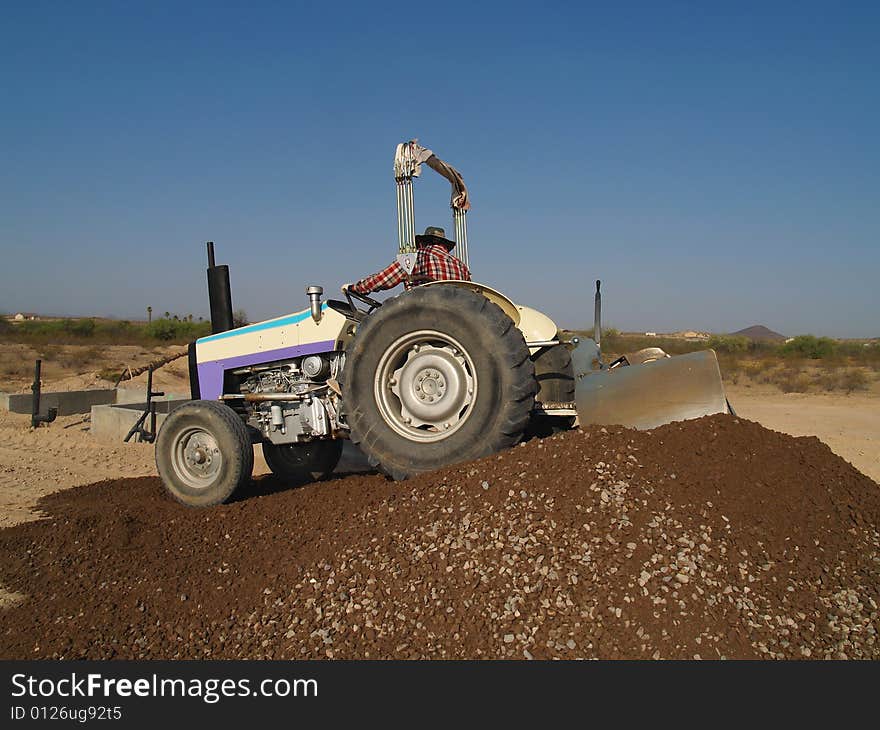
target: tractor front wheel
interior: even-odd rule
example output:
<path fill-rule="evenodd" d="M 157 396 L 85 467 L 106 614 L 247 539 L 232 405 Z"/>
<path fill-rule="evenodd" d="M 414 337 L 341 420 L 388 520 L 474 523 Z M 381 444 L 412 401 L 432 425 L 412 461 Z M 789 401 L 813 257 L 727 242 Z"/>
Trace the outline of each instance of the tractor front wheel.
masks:
<path fill-rule="evenodd" d="M 156 439 L 155 455 L 158 472 L 166 488 L 173 497 L 187 506 L 198 507 L 211 506 L 227 501 L 237 489 L 249 483 L 253 469 L 253 448 L 247 428 L 238 414 L 225 404 L 215 401 L 196 400 L 185 404 L 173 410 L 164 421 Z"/>

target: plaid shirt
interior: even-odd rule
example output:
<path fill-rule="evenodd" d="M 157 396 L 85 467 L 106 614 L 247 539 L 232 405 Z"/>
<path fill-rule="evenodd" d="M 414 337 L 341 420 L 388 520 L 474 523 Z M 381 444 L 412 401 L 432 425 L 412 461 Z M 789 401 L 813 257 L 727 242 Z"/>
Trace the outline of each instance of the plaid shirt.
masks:
<path fill-rule="evenodd" d="M 450 253 L 443 244 L 426 244 L 418 247 L 416 263 L 411 276 L 407 277 L 406 273 L 396 260 L 383 270 L 359 281 L 351 287 L 355 291 L 363 294 L 390 289 L 403 282 L 406 289 L 410 289 L 415 285 L 429 281 L 460 280 L 471 281 L 471 273 L 466 265 Z"/>

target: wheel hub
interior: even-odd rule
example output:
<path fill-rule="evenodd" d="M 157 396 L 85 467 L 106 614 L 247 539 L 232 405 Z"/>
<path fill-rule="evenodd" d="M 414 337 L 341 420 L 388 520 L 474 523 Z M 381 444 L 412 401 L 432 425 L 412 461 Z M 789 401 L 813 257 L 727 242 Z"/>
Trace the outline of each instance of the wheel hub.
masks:
<path fill-rule="evenodd" d="M 383 358 L 377 371 L 377 396 L 382 413 L 388 423 L 404 436 L 424 441 L 438 440 L 447 436 L 467 418 L 475 395 L 476 383 L 472 364 L 468 356 L 457 343 L 441 333 L 423 331 L 407 336 L 391 347 Z"/>
<path fill-rule="evenodd" d="M 462 409 L 470 402 L 473 391 L 473 381 L 465 366 L 465 358 L 448 346 L 440 347 L 425 345 L 409 350 L 403 365 L 394 372 L 392 378 L 396 382 L 391 387 L 392 392 L 400 399 L 403 421 L 416 428 L 426 426 L 441 430 L 449 429 L 460 420 Z"/>
<path fill-rule="evenodd" d="M 217 477 L 222 465 L 222 458 L 216 439 L 209 433 L 200 429 L 191 429 L 181 434 L 177 442 L 172 463 L 174 469 L 180 479 L 192 487 L 206 487 Z"/>

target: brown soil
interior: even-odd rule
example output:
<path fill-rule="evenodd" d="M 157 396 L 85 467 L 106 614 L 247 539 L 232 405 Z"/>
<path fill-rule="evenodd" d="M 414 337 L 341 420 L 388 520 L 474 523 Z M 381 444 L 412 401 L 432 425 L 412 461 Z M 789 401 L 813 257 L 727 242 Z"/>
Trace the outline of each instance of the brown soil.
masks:
<path fill-rule="evenodd" d="M 880 483 L 880 391 L 876 382 L 871 392 L 846 395 L 842 394 L 782 393 L 770 385 L 725 385 L 726 392 L 738 415 L 758 422 L 768 428 L 795 436 L 815 435 L 835 452 L 875 481 Z"/>
<path fill-rule="evenodd" d="M 2 658 L 200 658 L 630 657 L 634 658 L 879 657 L 876 639 L 880 585 L 880 490 L 815 438 L 792 438 L 741 419 L 717 416 L 646 432 L 591 428 L 524 445 L 494 457 L 394 484 L 378 476 L 355 476 L 283 491 L 271 477 L 260 479 L 248 499 L 207 511 L 187 510 L 165 496 L 156 477 L 122 479 L 69 490 L 42 499 L 46 518 L 0 531 L 0 581 L 27 598 L 5 610 L 0 640 Z"/>

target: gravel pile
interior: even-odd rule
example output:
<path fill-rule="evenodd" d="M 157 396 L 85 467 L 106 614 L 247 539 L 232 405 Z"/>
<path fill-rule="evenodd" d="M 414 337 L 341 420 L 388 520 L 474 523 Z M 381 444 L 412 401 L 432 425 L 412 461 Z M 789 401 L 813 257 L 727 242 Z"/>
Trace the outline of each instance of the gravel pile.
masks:
<path fill-rule="evenodd" d="M 729 416 L 715 416 L 645 432 L 595 427 L 525 444 L 499 455 L 395 484 L 370 474 L 284 490 L 269 477 L 256 484 L 253 497 L 208 511 L 187 510 L 166 498 L 156 478 L 124 479 L 63 492 L 42 500 L 47 519 L 0 531 L 0 582 L 30 598 L 4 611 L 0 648 L 2 658 L 703 658 L 877 658 L 880 590 L 880 488 L 813 438 L 793 438 Z"/>

